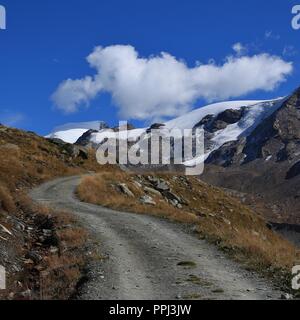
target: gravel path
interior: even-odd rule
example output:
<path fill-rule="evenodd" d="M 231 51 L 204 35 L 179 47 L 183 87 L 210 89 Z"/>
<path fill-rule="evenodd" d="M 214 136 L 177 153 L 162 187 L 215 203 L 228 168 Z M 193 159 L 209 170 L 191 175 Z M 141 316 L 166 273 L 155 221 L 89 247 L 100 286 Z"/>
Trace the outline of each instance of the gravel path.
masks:
<path fill-rule="evenodd" d="M 90 264 L 89 281 L 81 288 L 80 299 L 91 300 L 124 299 L 128 300 L 193 299 L 218 299 L 255 300 L 280 299 L 281 292 L 274 290 L 271 285 L 253 274 L 244 270 L 234 262 L 228 259 L 213 246 L 202 240 L 198 239 L 188 227 L 150 216 L 118 212 L 97 206 L 80 202 L 74 195 L 74 190 L 80 181 L 80 177 L 70 177 L 56 180 L 45 184 L 32 191 L 31 196 L 36 201 L 57 208 L 71 211 L 81 219 L 85 227 L 93 233 L 99 243 L 99 254 L 104 255 L 108 258 Z"/>

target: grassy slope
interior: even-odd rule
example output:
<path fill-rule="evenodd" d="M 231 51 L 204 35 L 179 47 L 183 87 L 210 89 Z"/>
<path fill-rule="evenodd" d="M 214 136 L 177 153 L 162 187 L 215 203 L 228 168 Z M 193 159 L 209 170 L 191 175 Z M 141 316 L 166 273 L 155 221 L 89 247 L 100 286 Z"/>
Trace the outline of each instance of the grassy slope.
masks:
<path fill-rule="evenodd" d="M 47 180 L 60 176 L 72 175 L 99 170 L 93 155 L 87 160 L 70 157 L 64 150 L 44 139 L 33 134 L 0 126 L 0 223 L 12 231 L 13 237 L 0 231 L 0 235 L 8 240 L 0 239 L 0 263 L 6 266 L 9 272 L 8 290 L 2 293 L 2 298 L 43 298 L 67 298 L 72 294 L 74 287 L 81 276 L 81 269 L 85 262 L 84 246 L 87 236 L 72 216 L 64 212 L 55 212 L 48 209 L 35 206 L 25 195 L 28 189 Z M 195 224 L 200 235 L 213 241 L 240 261 L 247 262 L 248 267 L 270 272 L 274 275 L 274 270 L 284 269 L 288 270 L 295 260 L 296 252 L 294 247 L 268 229 L 264 220 L 237 200 L 226 195 L 222 190 L 207 185 L 194 178 L 189 179 L 163 175 L 163 179 L 169 181 L 173 191 L 187 200 L 188 204 L 181 209 L 174 208 L 157 195 L 151 195 L 158 204 L 154 207 L 142 205 L 137 199 L 145 193 L 132 182 L 137 178 L 116 169 L 116 168 L 101 168 L 101 174 L 94 177 L 87 177 L 78 190 L 82 200 L 137 213 L 149 213 L 169 218 L 176 221 Z M 120 193 L 116 187 L 117 182 L 125 182 L 135 195 L 135 198 L 129 198 Z M 40 263 L 33 263 L 26 257 L 31 250 L 37 252 L 44 258 Z M 43 228 L 51 230 L 50 244 L 40 243 L 41 233 Z M 54 244 L 58 247 L 59 252 L 50 252 Z M 25 294 L 27 289 L 31 289 L 30 294 Z M 146 184 L 146 177 L 141 178 Z M 21 229 L 17 222 L 22 224 Z M 1 255 L 3 251 L 7 256 Z"/>
<path fill-rule="evenodd" d="M 64 299 L 69 297 L 81 276 L 81 270 L 85 263 L 84 246 L 86 242 L 87 235 L 70 214 L 63 212 L 56 212 L 43 207 L 36 206 L 26 195 L 28 189 L 54 177 L 79 174 L 91 170 L 95 170 L 96 162 L 92 154 L 89 160 L 84 160 L 80 158 L 73 158 L 60 147 L 34 134 L 0 126 L 0 223 L 12 232 L 12 236 L 0 229 L 0 264 L 6 267 L 8 274 L 8 287 L 6 291 L 0 291 L 0 298 L 21 299 Z M 43 259 L 37 262 L 29 255 L 33 252 L 37 254 Z M 43 229 L 47 229 L 48 234 L 45 238 Z"/>
<path fill-rule="evenodd" d="M 135 176 L 112 168 L 105 173 L 87 177 L 83 180 L 77 191 L 79 196 L 83 201 L 106 206 L 111 208 L 125 210 L 137 213 L 147 213 L 168 218 L 178 222 L 195 224 L 197 232 L 202 236 L 213 242 L 236 259 L 245 264 L 249 268 L 267 275 L 284 277 L 288 275 L 297 258 L 297 251 L 295 247 L 280 236 L 269 230 L 264 219 L 236 199 L 226 194 L 220 189 L 202 182 L 196 178 L 177 177 L 173 175 L 154 175 L 162 178 L 170 184 L 172 191 L 186 200 L 187 204 L 179 209 L 166 202 L 163 197 L 153 194 L 149 194 L 156 202 L 157 206 L 142 205 L 138 199 L 147 193 L 141 188 L 137 187 L 135 181 L 142 181 L 144 185 L 151 185 L 146 176 Z M 136 197 L 131 197 L 124 195 L 117 186 L 120 182 L 126 184 Z"/>

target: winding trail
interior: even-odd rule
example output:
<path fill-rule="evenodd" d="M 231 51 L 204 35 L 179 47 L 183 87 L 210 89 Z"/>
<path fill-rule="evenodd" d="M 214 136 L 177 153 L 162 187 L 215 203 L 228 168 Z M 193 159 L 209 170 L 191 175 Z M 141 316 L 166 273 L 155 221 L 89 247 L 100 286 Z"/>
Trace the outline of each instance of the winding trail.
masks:
<path fill-rule="evenodd" d="M 74 197 L 74 190 L 80 181 L 81 177 L 71 177 L 54 180 L 31 191 L 31 196 L 35 201 L 55 208 L 67 210 L 77 215 L 87 229 L 91 231 L 99 244 L 99 254 L 104 255 L 108 258 L 93 262 L 89 267 L 89 281 L 82 286 L 79 299 L 106 300 L 123 299 L 127 300 L 196 299 L 222 299 L 251 300 L 280 299 L 281 292 L 274 290 L 271 285 L 254 274 L 244 270 L 236 263 L 228 259 L 213 246 L 202 240 L 198 239 L 188 226 L 177 224 L 151 216 L 120 212 L 81 202 Z"/>

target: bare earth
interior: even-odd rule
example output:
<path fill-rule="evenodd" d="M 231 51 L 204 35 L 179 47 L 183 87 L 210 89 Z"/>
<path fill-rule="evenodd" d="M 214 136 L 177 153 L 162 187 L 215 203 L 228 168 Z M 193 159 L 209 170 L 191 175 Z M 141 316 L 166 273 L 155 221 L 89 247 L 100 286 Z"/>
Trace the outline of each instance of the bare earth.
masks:
<path fill-rule="evenodd" d="M 132 300 L 139 299 L 143 300 L 206 299 L 262 300 L 271 299 L 279 299 L 282 293 L 274 289 L 271 284 L 254 274 L 244 270 L 237 264 L 227 258 L 214 247 L 203 240 L 199 240 L 190 227 L 149 216 L 118 212 L 90 204 L 82 203 L 74 197 L 74 190 L 80 181 L 80 177 L 71 177 L 56 180 L 45 184 L 32 191 L 31 196 L 36 201 L 49 206 L 71 211 L 79 217 L 86 228 L 91 231 L 99 243 L 99 254 L 107 258 L 92 263 L 89 267 L 89 279 L 83 286 L 80 292 L 79 299 L 92 300 L 117 300 L 121 299 Z"/>

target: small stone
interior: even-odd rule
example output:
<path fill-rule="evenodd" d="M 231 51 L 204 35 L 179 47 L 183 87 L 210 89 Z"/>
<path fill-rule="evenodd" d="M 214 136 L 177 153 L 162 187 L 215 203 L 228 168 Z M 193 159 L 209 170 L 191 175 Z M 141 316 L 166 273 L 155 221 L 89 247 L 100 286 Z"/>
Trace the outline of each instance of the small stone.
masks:
<path fill-rule="evenodd" d="M 160 181 L 156 186 L 156 189 L 162 191 L 168 191 L 170 190 L 170 186 L 164 181 Z"/>
<path fill-rule="evenodd" d="M 59 252 L 59 249 L 56 247 L 51 247 L 50 249 L 50 253 L 55 254 Z"/>
<path fill-rule="evenodd" d="M 150 205 L 156 205 L 156 204 L 152 197 L 151 197 L 147 195 L 144 196 L 140 198 L 140 202 L 143 204 Z"/>
<path fill-rule="evenodd" d="M 293 295 L 286 293 L 285 293 L 281 295 L 281 300 L 293 300 Z"/>
<path fill-rule="evenodd" d="M 158 178 L 152 176 L 148 176 L 147 179 L 148 181 L 154 184 L 158 184 L 160 182 Z"/>
<path fill-rule="evenodd" d="M 11 292 L 11 294 L 10 292 L 8 297 L 10 300 L 14 299 L 15 293 Z"/>
<path fill-rule="evenodd" d="M 179 204 L 177 200 L 175 199 L 171 200 L 169 200 L 169 203 L 175 207 L 177 207 Z"/>
<path fill-rule="evenodd" d="M 37 252 L 31 251 L 26 255 L 26 258 L 32 261 L 36 264 L 40 263 L 43 259 L 41 255 L 40 256 Z"/>
<path fill-rule="evenodd" d="M 230 226 L 231 224 L 231 223 L 228 219 L 224 218 L 223 219 L 223 220 L 226 224 Z"/>
<path fill-rule="evenodd" d="M 48 229 L 43 229 L 43 235 L 46 236 L 51 236 L 52 234 L 52 230 Z"/>
<path fill-rule="evenodd" d="M 30 259 L 26 259 L 25 261 L 24 259 L 24 264 L 29 265 L 33 264 L 32 265 L 35 263 Z"/>
<path fill-rule="evenodd" d="M 183 203 L 181 198 L 177 195 L 169 191 L 165 191 L 164 193 L 163 191 L 164 196 L 170 201 L 177 201 L 176 204 L 177 205 L 179 203 Z"/>
<path fill-rule="evenodd" d="M 31 297 L 32 293 L 30 289 L 29 289 L 25 291 L 20 293 L 21 297 L 27 299 L 29 299 Z"/>
<path fill-rule="evenodd" d="M 133 181 L 133 183 L 136 187 L 140 189 L 141 187 L 142 189 L 142 184 L 137 181 Z"/>
<path fill-rule="evenodd" d="M 153 195 L 161 196 L 161 193 L 158 191 L 154 189 L 149 187 L 145 187 L 144 190 L 145 192 L 155 194 Z"/>
<path fill-rule="evenodd" d="M 134 195 L 132 191 L 128 188 L 126 184 L 118 184 L 119 189 L 120 187 L 121 192 L 122 192 L 126 195 L 130 197 L 134 197 Z"/>

